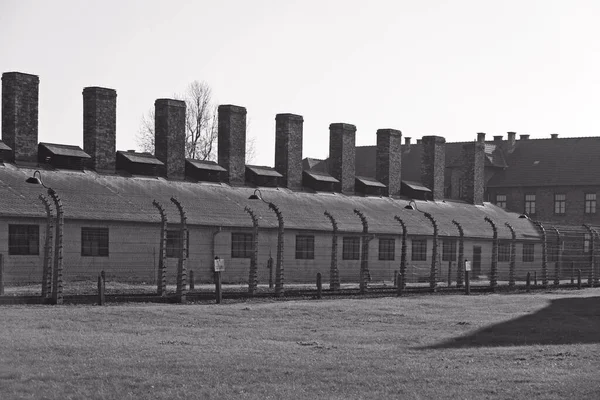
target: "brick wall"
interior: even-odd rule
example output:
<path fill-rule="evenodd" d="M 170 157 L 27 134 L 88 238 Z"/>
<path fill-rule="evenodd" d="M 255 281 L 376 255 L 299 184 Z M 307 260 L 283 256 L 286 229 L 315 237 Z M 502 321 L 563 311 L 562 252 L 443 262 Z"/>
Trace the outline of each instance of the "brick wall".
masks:
<path fill-rule="evenodd" d="M 117 95 L 115 90 L 101 87 L 86 87 L 83 91 L 83 150 L 91 156 L 87 166 L 92 169 L 99 171 L 110 171 L 114 172 L 116 164 L 116 99 Z"/>

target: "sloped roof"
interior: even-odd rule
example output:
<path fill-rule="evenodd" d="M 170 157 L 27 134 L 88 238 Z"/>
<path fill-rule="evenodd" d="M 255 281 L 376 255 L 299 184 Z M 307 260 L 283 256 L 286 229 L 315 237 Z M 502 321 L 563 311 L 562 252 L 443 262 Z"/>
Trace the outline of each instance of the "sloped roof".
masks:
<path fill-rule="evenodd" d="M 202 170 L 216 171 L 223 172 L 227 170 L 215 162 L 214 161 L 202 160 L 198 160 L 186 158 L 186 162 L 190 165 L 197 169 Z"/>
<path fill-rule="evenodd" d="M 79 146 L 58 144 L 40 142 L 39 145 L 44 147 L 54 155 L 70 157 L 85 158 L 91 158 L 91 156 L 84 152 Z"/>
<path fill-rule="evenodd" d="M 402 180 L 402 182 L 410 188 L 414 190 L 422 191 L 431 193 L 431 191 L 430 189 L 424 186 L 420 183 L 418 182 L 408 181 Z"/>
<path fill-rule="evenodd" d="M 244 209 L 245 205 L 252 208 L 257 215 L 260 228 L 277 228 L 277 218 L 264 202 L 248 199 L 255 189 L 247 187 L 231 187 L 227 185 L 212 185 L 182 181 L 170 181 L 160 178 L 127 177 L 115 175 L 103 175 L 90 171 L 62 171 L 50 170 L 42 172 L 45 184 L 55 189 L 62 200 L 66 220 L 124 221 L 159 224 L 161 218 L 151 202 L 155 199 L 164 205 L 169 221 L 179 221 L 178 211 L 169 198 L 176 197 L 184 206 L 189 223 L 193 225 L 251 228 L 251 221 Z M 286 228 L 308 230 L 331 231 L 331 224 L 323 214 L 326 209 L 336 218 L 341 232 L 362 232 L 361 220 L 353 213 L 354 208 L 362 211 L 367 218 L 370 232 L 382 234 L 398 234 L 402 231 L 394 216 L 398 215 L 406 224 L 410 235 L 432 235 L 431 223 L 418 211 L 404 209 L 410 200 L 384 197 L 371 197 L 349 196 L 337 193 L 319 193 L 297 192 L 279 188 L 261 188 L 264 200 L 277 204 L 283 215 Z M 486 216 L 497 222 L 500 238 L 510 238 L 510 233 L 503 222 L 510 222 L 518 233 L 519 238 L 538 238 L 539 234 L 531 222 L 489 203 L 477 206 L 455 201 L 437 202 L 417 201 L 419 211 L 430 212 L 438 222 L 440 235 L 457 236 L 457 230 L 451 222 L 453 218 L 462 224 L 466 237 L 492 238 L 492 230 L 484 220 Z M 33 174 L 33 168 L 19 167 L 12 165 L 0 166 L 0 217 L 45 217 L 45 210 L 38 196 L 46 191 L 40 186 L 25 183 L 25 179 Z"/>
<path fill-rule="evenodd" d="M 273 168 L 272 167 L 260 166 L 246 165 L 246 169 L 251 171 L 258 176 L 275 177 L 282 177 L 282 175 Z"/>
<path fill-rule="evenodd" d="M 2 141 L 0 139 L 0 151 L 12 151 L 12 149 Z"/>
<path fill-rule="evenodd" d="M 516 141 L 514 151 L 505 153 L 508 168 L 495 174 L 488 183 L 488 187 L 550 186 L 577 185 L 598 185 L 600 181 L 600 137 L 583 137 L 579 138 L 533 139 Z"/>
<path fill-rule="evenodd" d="M 366 177 L 356 176 L 355 179 L 362 183 L 364 185 L 369 187 L 373 187 L 386 188 L 387 186 L 380 182 L 372 178 Z"/>
<path fill-rule="evenodd" d="M 143 164 L 158 165 L 163 165 L 165 164 L 149 153 L 141 153 L 130 151 L 117 151 L 118 155 L 119 154 L 129 161 L 133 163 Z"/>
<path fill-rule="evenodd" d="M 339 183 L 339 180 L 324 172 L 312 171 L 308 171 L 306 170 L 302 172 L 308 175 L 314 179 L 321 182 L 326 182 Z"/>

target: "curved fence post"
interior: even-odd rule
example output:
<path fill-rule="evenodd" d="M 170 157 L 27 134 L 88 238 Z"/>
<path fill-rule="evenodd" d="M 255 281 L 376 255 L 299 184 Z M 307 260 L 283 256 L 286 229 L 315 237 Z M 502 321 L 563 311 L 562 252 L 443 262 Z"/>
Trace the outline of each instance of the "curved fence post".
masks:
<path fill-rule="evenodd" d="M 590 286 L 594 287 L 593 286 L 598 284 L 600 277 L 596 270 L 596 238 L 600 239 L 600 235 L 592 226 L 587 224 L 582 224 L 588 231 L 590 235 L 590 271 L 589 276 Z"/>
<path fill-rule="evenodd" d="M 540 222 L 536 221 L 532 221 L 540 230 L 542 234 L 542 286 L 546 289 L 548 285 L 547 262 L 547 237 L 546 230 Z"/>
<path fill-rule="evenodd" d="M 432 223 L 434 232 L 433 233 L 432 254 L 432 258 L 430 272 L 430 289 L 435 292 L 437 281 L 437 276 L 438 248 L 438 226 L 436 221 L 430 213 L 426 212 L 422 212 L 425 217 Z"/>
<path fill-rule="evenodd" d="M 399 222 L 402 228 L 402 238 L 401 249 L 400 272 L 400 278 L 401 276 L 400 285 L 403 290 L 406 286 L 406 269 L 407 247 L 407 242 L 406 244 L 407 236 L 407 228 L 403 220 L 398 216 L 394 216 L 395 220 Z"/>
<path fill-rule="evenodd" d="M 185 211 L 182 205 L 175 197 L 171 197 L 171 201 L 175 204 L 180 214 L 181 224 L 180 231 L 181 239 L 180 244 L 181 244 L 179 253 L 177 273 L 177 287 L 176 292 L 179 302 L 183 303 L 186 301 L 187 287 L 187 272 L 186 268 L 187 250 L 187 219 Z"/>
<path fill-rule="evenodd" d="M 269 202 L 268 205 L 271 210 L 275 213 L 278 221 L 278 227 L 277 250 L 276 261 L 275 284 L 275 295 L 279 297 L 284 295 L 284 256 L 283 252 L 284 248 L 284 221 L 283 216 L 281 212 L 277 206 L 271 202 Z"/>
<path fill-rule="evenodd" d="M 510 223 L 506 222 L 505 225 L 511 232 L 511 242 L 509 274 L 509 287 L 514 289 L 515 283 L 515 278 L 516 256 L 516 233 L 514 229 Z"/>
<path fill-rule="evenodd" d="M 167 257 L 166 253 L 167 231 L 167 224 L 168 222 L 165 210 L 161 203 L 160 203 L 153 199 L 153 205 L 158 209 L 161 219 L 160 241 L 159 248 L 159 262 L 157 274 L 157 294 L 160 296 L 166 296 L 166 275 Z"/>
<path fill-rule="evenodd" d="M 557 286 L 560 284 L 560 278 L 562 266 L 562 258 L 563 254 L 561 233 L 557 228 L 553 226 L 552 228 L 557 236 L 556 245 L 556 258 L 554 276 L 554 285 Z"/>
<path fill-rule="evenodd" d="M 457 288 L 461 288 L 463 285 L 464 261 L 464 231 L 460 223 L 453 219 L 452 222 L 456 227 L 459 233 L 459 240 L 457 272 Z"/>
<path fill-rule="evenodd" d="M 337 222 L 333 216 L 327 211 L 325 211 L 324 214 L 330 221 L 332 225 L 332 247 L 331 254 L 330 277 L 330 290 L 339 290 L 340 288 L 339 272 L 337 264 L 337 251 L 338 227 Z"/>
<path fill-rule="evenodd" d="M 44 195 L 40 195 L 39 198 L 44 205 L 47 217 L 45 237 L 44 254 L 44 260 L 42 274 L 42 283 L 41 294 L 42 298 L 48 298 L 52 292 L 52 278 L 53 274 L 52 261 L 53 257 L 52 253 L 54 224 L 53 219 L 54 219 L 51 205 L 48 199 Z"/>
<path fill-rule="evenodd" d="M 358 209 L 354 209 L 354 213 L 360 218 L 362 225 L 363 229 L 363 233 L 361 243 L 362 250 L 361 252 L 360 275 L 359 289 L 361 294 L 365 293 L 367 289 L 367 282 L 369 274 L 368 263 L 369 244 L 368 229 L 368 222 L 366 218 L 362 212 Z"/>
<path fill-rule="evenodd" d="M 53 200 L 57 212 L 56 219 L 56 229 L 54 263 L 52 285 L 52 303 L 58 305 L 63 303 L 63 243 L 64 215 L 62 202 L 55 190 L 48 188 L 48 194 Z"/>
<path fill-rule="evenodd" d="M 258 244 L 258 220 L 255 214 L 252 209 L 246 206 L 244 209 L 250 216 L 253 226 L 253 239 L 252 237 L 253 248 L 252 255 L 250 261 L 248 289 L 249 294 L 254 294 L 257 288 L 258 281 L 257 280 L 257 276 Z"/>
<path fill-rule="evenodd" d="M 490 280 L 490 286 L 493 290 L 497 285 L 498 273 L 497 262 L 498 264 L 498 231 L 496 225 L 493 220 L 492 220 L 487 216 L 483 219 L 491 225 L 493 232 L 492 254 Z"/>

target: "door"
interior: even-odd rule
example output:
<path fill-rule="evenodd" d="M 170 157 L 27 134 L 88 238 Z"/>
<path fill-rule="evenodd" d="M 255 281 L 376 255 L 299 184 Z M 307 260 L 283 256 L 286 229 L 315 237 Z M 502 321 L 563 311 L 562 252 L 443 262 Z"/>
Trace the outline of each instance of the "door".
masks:
<path fill-rule="evenodd" d="M 473 246 L 473 251 L 472 276 L 475 277 L 481 275 L 481 246 Z"/>

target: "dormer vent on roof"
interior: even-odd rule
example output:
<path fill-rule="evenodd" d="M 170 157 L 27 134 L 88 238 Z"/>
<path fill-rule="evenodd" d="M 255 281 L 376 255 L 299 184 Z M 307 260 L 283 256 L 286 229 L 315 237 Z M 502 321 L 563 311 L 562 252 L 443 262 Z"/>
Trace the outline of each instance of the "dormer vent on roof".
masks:
<path fill-rule="evenodd" d="M 215 162 L 214 161 L 202 160 L 186 159 L 185 168 L 185 173 L 186 177 L 196 181 L 215 182 L 220 182 L 222 179 L 222 174 L 227 171 Z"/>
<path fill-rule="evenodd" d="M 372 178 L 366 177 L 356 176 L 355 181 L 355 188 L 356 192 L 369 196 L 383 196 L 387 195 L 387 191 L 388 187 L 379 181 Z M 400 191 L 400 188 L 397 190 Z"/>
<path fill-rule="evenodd" d="M 325 172 L 313 170 L 303 170 L 303 186 L 311 189 L 315 191 L 326 192 L 334 192 L 337 186 L 339 186 L 340 182 L 329 174 Z"/>
<path fill-rule="evenodd" d="M 38 163 L 43 164 L 48 164 L 55 168 L 62 168 L 67 169 L 82 170 L 85 162 L 91 158 L 91 157 L 78 146 L 67 145 L 47 143 L 39 143 L 38 148 Z"/>
<path fill-rule="evenodd" d="M 158 176 L 158 168 L 164 168 L 164 164 L 150 153 L 140 153 L 133 151 L 117 151 L 116 156 L 116 166 L 117 170 L 123 171 L 133 175 L 154 176 Z"/>
<path fill-rule="evenodd" d="M 0 163 L 9 162 L 15 161 L 14 160 L 14 156 L 11 148 L 3 142 L 0 139 Z"/>
<path fill-rule="evenodd" d="M 246 165 L 245 171 L 245 175 L 246 183 L 251 184 L 256 186 L 271 187 L 277 187 L 280 179 L 282 179 L 282 175 L 273 168 L 269 167 L 261 166 Z"/>

